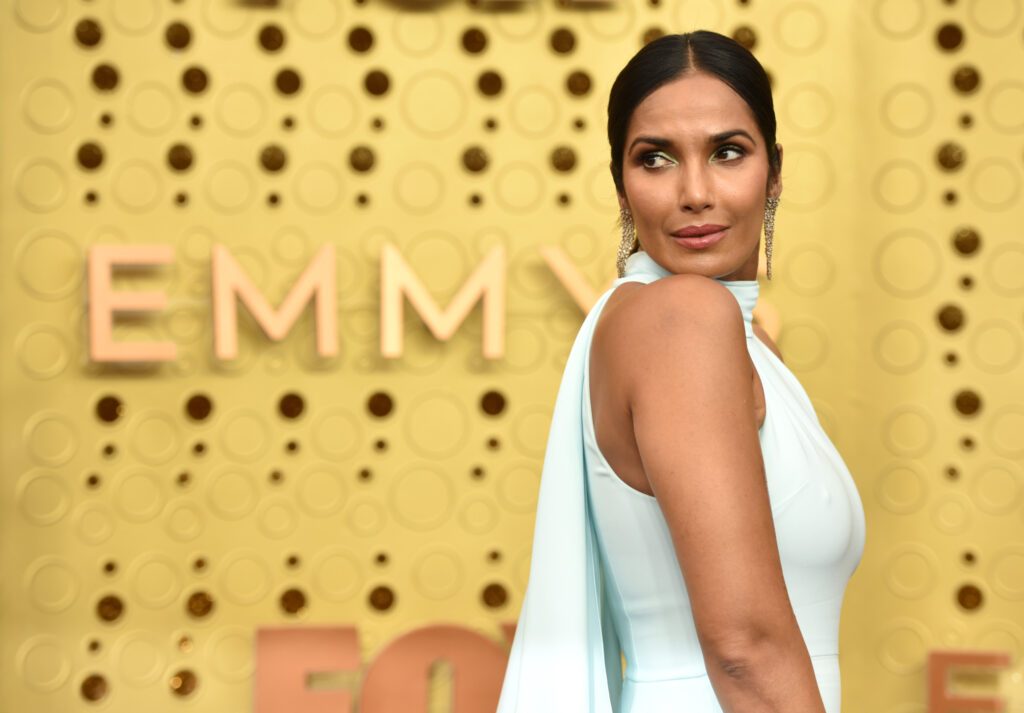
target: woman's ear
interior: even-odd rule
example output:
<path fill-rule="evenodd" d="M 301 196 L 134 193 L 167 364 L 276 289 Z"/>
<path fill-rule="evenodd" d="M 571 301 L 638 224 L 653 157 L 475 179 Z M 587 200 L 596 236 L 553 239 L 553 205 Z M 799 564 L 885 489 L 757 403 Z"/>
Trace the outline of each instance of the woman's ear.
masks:
<path fill-rule="evenodd" d="M 773 179 L 770 183 L 768 191 L 768 196 L 777 198 L 781 196 L 782 188 L 782 176 L 781 176 L 783 161 L 783 149 L 782 145 L 777 143 L 776 148 L 778 155 L 778 171 L 774 173 Z"/>

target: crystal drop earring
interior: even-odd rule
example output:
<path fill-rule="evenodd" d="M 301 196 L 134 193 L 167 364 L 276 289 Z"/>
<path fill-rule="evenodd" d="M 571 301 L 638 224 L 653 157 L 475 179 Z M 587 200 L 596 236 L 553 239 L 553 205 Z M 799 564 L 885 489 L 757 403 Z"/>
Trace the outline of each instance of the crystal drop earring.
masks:
<path fill-rule="evenodd" d="M 625 263 L 627 259 L 633 252 L 634 245 L 638 242 L 636 228 L 630 211 L 624 208 L 620 208 L 620 214 L 622 229 L 622 235 L 617 256 L 617 273 L 620 278 L 624 276 L 625 272 Z"/>
<path fill-rule="evenodd" d="M 779 197 L 768 197 L 766 201 L 764 225 L 766 260 L 767 278 L 770 282 L 772 274 L 771 264 L 772 250 L 772 244 L 774 229 L 775 212 L 779 202 Z"/>

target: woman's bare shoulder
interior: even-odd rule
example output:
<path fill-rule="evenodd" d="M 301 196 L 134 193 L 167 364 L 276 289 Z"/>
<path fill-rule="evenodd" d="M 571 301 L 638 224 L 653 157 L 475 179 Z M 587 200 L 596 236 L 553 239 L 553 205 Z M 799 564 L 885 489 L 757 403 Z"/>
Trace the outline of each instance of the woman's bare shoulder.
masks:
<path fill-rule="evenodd" d="M 605 308 L 608 316 L 602 315 L 603 331 L 627 338 L 631 348 L 643 347 L 659 338 L 659 331 L 682 321 L 689 322 L 709 320 L 713 323 L 725 318 L 734 325 L 742 325 L 742 317 L 728 288 L 712 278 L 694 274 L 669 275 L 651 283 L 627 283 L 617 288 Z"/>

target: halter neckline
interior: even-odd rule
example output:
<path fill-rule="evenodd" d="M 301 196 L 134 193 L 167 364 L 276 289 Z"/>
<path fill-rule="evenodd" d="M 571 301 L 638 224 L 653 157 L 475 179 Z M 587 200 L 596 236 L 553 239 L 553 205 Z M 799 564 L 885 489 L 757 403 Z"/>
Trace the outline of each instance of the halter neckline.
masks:
<path fill-rule="evenodd" d="M 640 281 L 649 282 L 674 274 L 655 261 L 646 251 L 640 250 L 626 258 L 624 276 L 615 281 L 614 286 L 630 281 L 635 281 L 640 277 Z M 713 278 L 728 288 L 730 292 L 736 299 L 741 309 L 744 321 L 744 328 L 748 338 L 754 338 L 752 325 L 753 317 L 753 311 L 759 295 L 759 283 L 756 279 L 746 280 L 725 280 L 718 278 Z"/>

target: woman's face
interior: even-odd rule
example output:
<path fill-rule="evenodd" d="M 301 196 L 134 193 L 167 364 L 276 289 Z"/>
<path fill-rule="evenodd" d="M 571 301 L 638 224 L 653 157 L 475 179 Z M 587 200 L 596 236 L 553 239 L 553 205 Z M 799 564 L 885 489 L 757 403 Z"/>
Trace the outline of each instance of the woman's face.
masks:
<path fill-rule="evenodd" d="M 673 273 L 694 273 L 725 280 L 756 279 L 766 197 L 781 195 L 781 177 L 769 184 L 767 149 L 750 108 L 736 92 L 717 77 L 699 71 L 665 84 L 646 97 L 633 112 L 627 132 L 623 160 L 623 179 L 626 196 L 619 195 L 620 205 L 631 211 L 641 247 L 659 264 Z M 676 239 L 672 233 L 688 227 L 711 224 L 727 227 L 722 238 L 703 249 Z M 746 132 L 715 138 L 715 134 L 731 133 L 735 130 Z M 777 146 L 781 165 L 782 146 Z"/>

